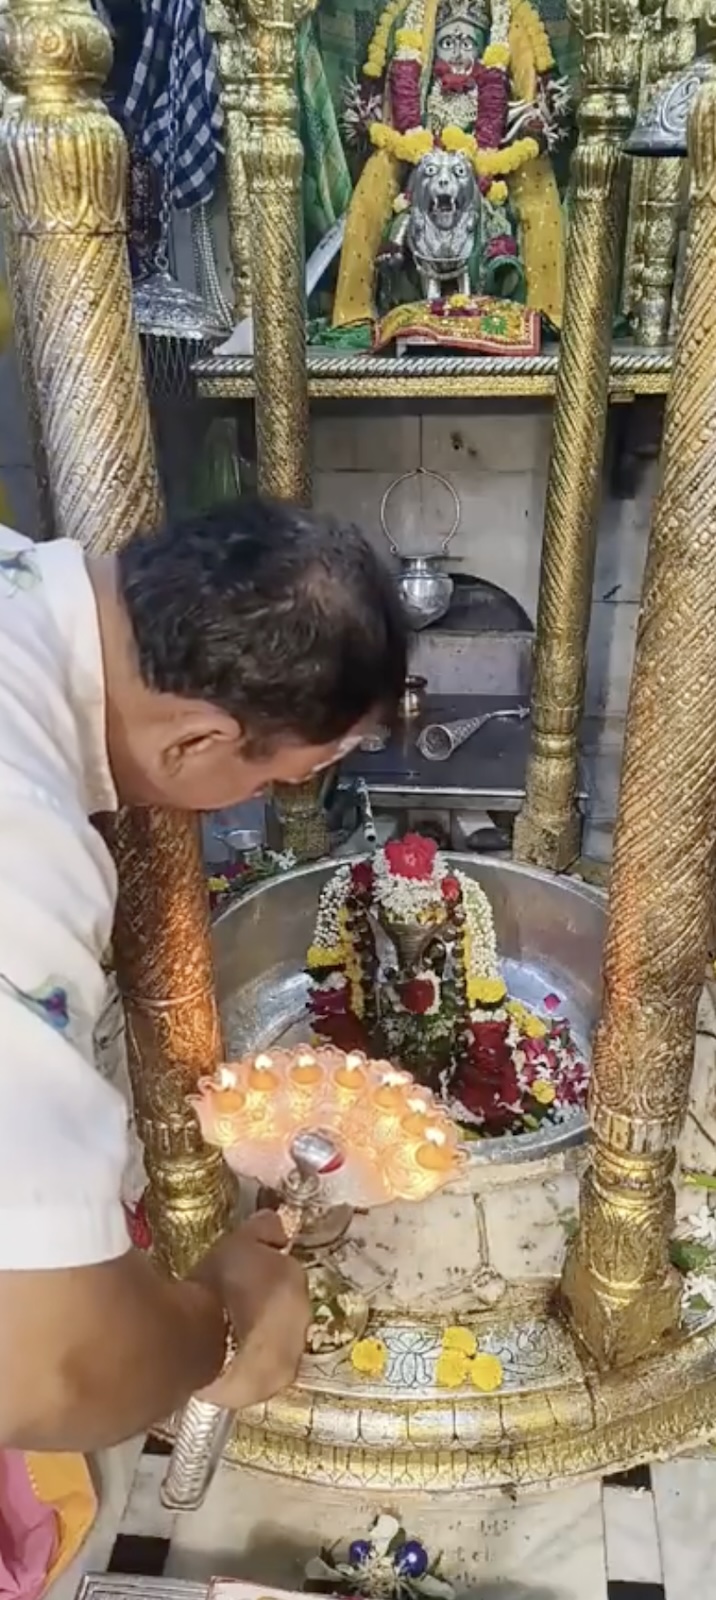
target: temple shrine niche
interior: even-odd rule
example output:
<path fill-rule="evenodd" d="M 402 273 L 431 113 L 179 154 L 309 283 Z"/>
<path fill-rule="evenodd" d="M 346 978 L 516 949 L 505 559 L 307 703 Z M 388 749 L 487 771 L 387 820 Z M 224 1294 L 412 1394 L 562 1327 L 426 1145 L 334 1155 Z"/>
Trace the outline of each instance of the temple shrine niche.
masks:
<path fill-rule="evenodd" d="M 551 158 L 568 131 L 569 84 L 557 71 L 546 28 L 528 0 L 497 0 L 491 11 L 449 0 L 436 7 L 419 0 L 405 6 L 393 0 L 380 17 L 344 118 L 349 137 L 369 150 L 348 210 L 332 318 L 333 329 L 371 327 L 378 311 L 377 344 L 418 336 L 422 325 L 427 339 L 478 349 L 480 334 L 499 348 L 500 315 L 505 327 L 504 349 L 519 345 L 519 322 L 508 306 L 524 306 L 558 329 L 562 311 L 564 260 L 562 202 Z M 501 303 L 484 310 L 474 296 Z M 440 317 L 452 318 L 442 336 Z M 470 317 L 479 319 L 470 339 Z"/>

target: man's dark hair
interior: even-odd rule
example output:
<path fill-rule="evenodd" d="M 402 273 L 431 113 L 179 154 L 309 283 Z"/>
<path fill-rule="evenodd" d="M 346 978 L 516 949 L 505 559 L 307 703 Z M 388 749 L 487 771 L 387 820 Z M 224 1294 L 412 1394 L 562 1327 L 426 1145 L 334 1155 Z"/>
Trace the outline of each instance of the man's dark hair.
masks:
<path fill-rule="evenodd" d="M 153 690 L 212 702 L 237 720 L 257 745 L 285 733 L 306 744 L 324 744 L 339 738 L 375 708 L 390 718 L 404 686 L 406 667 L 406 626 L 391 575 L 358 529 L 323 518 L 288 504 L 247 497 L 208 513 L 167 524 L 160 532 L 136 535 L 119 553 L 119 586 L 134 635 L 142 678 Z"/>

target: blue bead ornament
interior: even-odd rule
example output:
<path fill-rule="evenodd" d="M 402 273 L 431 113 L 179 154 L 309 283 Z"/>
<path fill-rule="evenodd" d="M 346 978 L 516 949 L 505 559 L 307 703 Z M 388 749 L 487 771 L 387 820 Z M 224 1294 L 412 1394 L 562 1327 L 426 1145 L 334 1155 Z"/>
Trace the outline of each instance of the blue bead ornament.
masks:
<path fill-rule="evenodd" d="M 393 1555 L 393 1563 L 396 1570 L 402 1576 L 418 1579 L 424 1575 L 427 1570 L 429 1562 L 427 1552 L 422 1544 L 416 1540 L 408 1540 L 397 1547 Z"/>
<path fill-rule="evenodd" d="M 350 1564 L 355 1567 L 361 1567 L 367 1564 L 373 1555 L 374 1551 L 373 1546 L 368 1539 L 363 1538 L 355 1540 L 350 1544 L 348 1554 Z"/>

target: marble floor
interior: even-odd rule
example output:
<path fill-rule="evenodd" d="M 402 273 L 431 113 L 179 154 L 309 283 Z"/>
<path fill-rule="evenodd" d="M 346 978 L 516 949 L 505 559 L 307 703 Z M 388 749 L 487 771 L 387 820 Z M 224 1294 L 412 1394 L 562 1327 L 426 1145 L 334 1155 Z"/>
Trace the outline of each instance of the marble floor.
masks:
<path fill-rule="evenodd" d="M 485 1501 L 475 1499 L 461 1511 L 465 1550 L 474 1579 L 474 1600 L 712 1600 L 716 1593 L 716 1536 L 713 1529 L 716 1500 L 716 1458 L 692 1457 L 556 1492 L 546 1498 L 529 1498 L 512 1505 L 506 1497 Z M 104 1460 L 106 1504 L 82 1555 L 51 1593 L 51 1600 L 73 1600 L 85 1573 L 129 1574 L 146 1580 L 181 1579 L 204 1584 L 213 1576 L 236 1576 L 262 1583 L 299 1587 L 308 1549 L 301 1548 L 300 1534 L 286 1540 L 282 1488 L 273 1480 L 225 1466 L 220 1470 L 200 1511 L 175 1515 L 162 1509 L 158 1491 L 166 1465 L 166 1446 L 152 1438 L 143 1446 L 126 1446 Z M 325 1493 L 326 1537 L 331 1535 L 331 1494 Z M 88 1600 L 106 1600 L 106 1590 L 92 1583 Z M 140 1592 L 152 1600 L 152 1582 L 147 1580 Z"/>

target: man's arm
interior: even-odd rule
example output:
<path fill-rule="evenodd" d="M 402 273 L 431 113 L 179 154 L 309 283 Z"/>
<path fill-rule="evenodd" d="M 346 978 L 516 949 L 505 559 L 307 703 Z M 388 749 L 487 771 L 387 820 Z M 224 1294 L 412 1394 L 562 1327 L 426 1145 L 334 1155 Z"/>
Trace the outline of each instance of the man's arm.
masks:
<path fill-rule="evenodd" d="M 92 1450 L 134 1435 L 180 1407 L 192 1392 L 210 1383 L 221 1370 L 225 1347 L 225 1319 L 220 1298 L 202 1283 L 176 1283 L 162 1277 L 148 1258 L 133 1250 L 116 1260 L 92 1266 L 55 1270 L 0 1273 L 0 1446 L 39 1450 Z"/>
<path fill-rule="evenodd" d="M 294 1377 L 309 1317 L 305 1273 L 279 1254 L 284 1234 L 274 1220 L 265 1243 L 251 1225 L 235 1231 L 202 1264 L 196 1280 L 183 1284 L 166 1281 L 148 1260 L 131 1251 L 120 1194 L 127 1153 L 127 1107 L 92 1065 L 92 1034 L 105 992 L 99 958 L 112 926 L 113 872 L 105 848 L 86 820 L 38 803 L 36 789 L 16 797 L 0 793 L 0 1444 L 34 1449 L 90 1449 L 112 1443 L 160 1420 L 219 1375 L 225 1348 L 223 1306 L 234 1325 L 241 1346 L 225 1402 L 243 1405 L 269 1397 Z"/>

